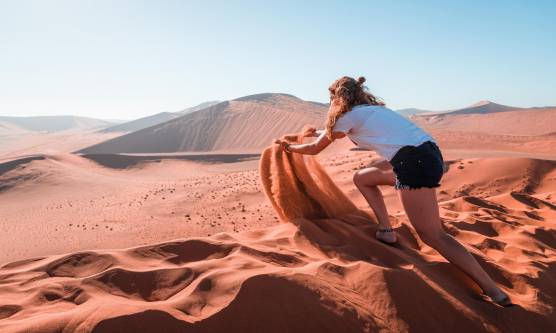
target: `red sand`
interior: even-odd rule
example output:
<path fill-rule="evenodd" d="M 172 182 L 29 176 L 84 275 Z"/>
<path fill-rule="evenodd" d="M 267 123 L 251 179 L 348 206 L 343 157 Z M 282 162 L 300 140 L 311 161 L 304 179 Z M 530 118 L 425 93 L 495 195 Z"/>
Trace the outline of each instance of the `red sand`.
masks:
<path fill-rule="evenodd" d="M 556 331 L 555 299 L 556 291 L 556 232 L 553 224 L 556 217 L 556 162 L 524 158 L 470 159 L 452 161 L 439 195 L 442 216 L 447 230 L 466 245 L 483 266 L 510 295 L 517 306 L 510 308 L 501 308 L 479 299 L 477 286 L 458 270 L 420 241 L 402 213 L 397 213 L 391 188 L 385 191 L 389 208 L 398 220 L 399 245 L 387 247 L 373 238 L 376 227 L 368 210 L 362 211 L 347 198 L 332 181 L 314 157 L 286 156 L 274 146 L 264 151 L 260 163 L 263 186 L 284 223 L 238 233 L 224 232 L 208 237 L 198 237 L 121 250 L 98 250 L 42 257 L 10 263 L 0 268 L 0 331 L 7 332 L 364 332 L 388 331 L 393 332 Z M 362 167 L 363 155 L 344 154 L 329 157 L 328 168 L 341 185 L 349 180 L 352 170 Z M 19 178 L 6 195 L 28 190 L 19 183 L 33 180 Z M 26 173 L 17 168 L 4 174 L 12 177 Z M 108 183 L 111 171 L 105 171 Z"/>
<path fill-rule="evenodd" d="M 199 111 L 186 114 L 182 116 L 157 125 L 139 130 L 80 150 L 80 152 L 90 154 L 143 153 L 185 152 L 198 151 L 210 151 L 236 149 L 246 150 L 255 148 L 259 151 L 275 138 L 281 135 L 299 130 L 300 124 L 321 124 L 328 110 L 324 105 L 306 101 L 290 95 L 280 94 L 258 94 L 220 103 Z"/>

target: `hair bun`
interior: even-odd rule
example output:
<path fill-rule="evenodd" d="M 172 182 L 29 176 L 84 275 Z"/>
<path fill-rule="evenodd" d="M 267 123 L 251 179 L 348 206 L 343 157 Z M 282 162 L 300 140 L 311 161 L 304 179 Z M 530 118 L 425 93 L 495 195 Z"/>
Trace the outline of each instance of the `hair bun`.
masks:
<path fill-rule="evenodd" d="M 366 81 L 365 77 L 361 76 L 356 79 L 358 80 L 356 80 L 358 85 L 361 85 L 366 82 Z"/>

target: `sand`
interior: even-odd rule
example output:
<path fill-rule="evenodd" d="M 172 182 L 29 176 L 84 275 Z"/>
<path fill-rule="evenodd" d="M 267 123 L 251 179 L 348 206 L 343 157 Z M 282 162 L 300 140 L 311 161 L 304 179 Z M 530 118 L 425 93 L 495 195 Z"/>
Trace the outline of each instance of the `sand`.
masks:
<path fill-rule="evenodd" d="M 190 113 L 198 111 L 219 103 L 218 101 L 208 101 L 198 105 L 184 109 L 180 111 L 176 112 L 162 112 L 126 122 L 100 130 L 99 132 L 104 133 L 110 133 L 114 132 L 124 134 L 136 131 L 153 126 L 157 125 L 176 118 L 184 115 Z"/>
<path fill-rule="evenodd" d="M 556 228 L 556 143 L 553 108 L 521 109 L 484 102 L 456 113 L 424 117 L 423 124 L 439 142 L 449 167 L 438 193 L 440 213 L 446 230 L 464 244 L 517 305 L 503 309 L 482 299 L 477 285 L 420 240 L 408 222 L 393 188 L 382 187 L 389 213 L 401 241 L 392 247 L 375 240 L 376 220 L 351 180 L 355 171 L 381 161 L 373 152 L 356 149 L 349 140 L 338 140 L 317 157 L 289 155 L 268 144 L 281 134 L 298 131 L 304 124 L 322 125 L 325 106 L 282 94 L 260 94 L 222 103 L 117 138 L 121 133 L 106 134 L 89 131 L 31 133 L 6 125 L 0 152 L 0 230 L 3 234 L 0 255 L 0 332 L 483 332 L 556 331 Z M 93 145 L 82 155 L 69 153 Z M 299 140 L 294 134 L 286 139 Z"/>
<path fill-rule="evenodd" d="M 13 261 L 0 267 L 0 332 L 347 332 L 467 332 L 554 331 L 556 327 L 555 301 L 556 247 L 556 161 L 512 157 L 452 159 L 438 197 L 446 230 L 463 243 L 517 304 L 503 309 L 481 299 L 477 285 L 420 240 L 396 202 L 393 189 L 383 189 L 400 241 L 393 247 L 375 241 L 376 223 L 350 181 L 354 171 L 377 159 L 372 153 L 361 151 L 336 152 L 333 147 L 321 159 L 287 155 L 274 145 L 263 152 L 261 158 L 220 163 L 175 159 L 156 162 L 132 158 L 104 166 L 89 158 L 70 155 L 45 156 L 0 166 L 3 185 L 10 178 L 12 186 L 0 191 L 0 202 L 17 205 L 8 209 L 2 204 L 0 214 L 15 219 L 0 226 L 5 234 L 15 238 L 6 249 L 21 243 L 21 235 L 28 235 L 26 248 L 39 241 L 34 253 L 12 253 Z M 197 225 L 184 214 L 189 201 L 203 203 L 190 211 L 215 212 Z M 86 221 L 126 211 L 119 221 L 106 221 L 114 230 Z M 121 249 L 131 238 L 152 233 L 152 238 L 143 240 L 150 244 Z M 140 218 L 149 211 L 168 218 L 156 224 Z M 153 244 L 153 239 L 174 228 L 180 231 L 166 236 L 175 238 Z M 233 219 L 245 221 L 245 230 L 231 230 Z M 217 225 L 208 236 L 194 230 L 208 225 Z M 25 220 L 36 232 L 17 233 Z M 36 215 L 18 218 L 18 212 L 28 214 L 30 207 L 39 209 Z M 40 210 L 41 205 L 55 212 L 38 222 L 47 210 Z M 40 238 L 51 239 L 51 249 L 39 242 Z M 189 229 L 196 237 L 177 237 Z M 56 209 L 71 194 L 76 198 Z M 83 233 L 74 245 L 70 237 Z M 112 193 L 102 201 L 99 196 Z"/>
<path fill-rule="evenodd" d="M 556 130 L 556 107 L 548 107 L 544 108 L 518 109 L 511 108 L 504 111 L 489 113 L 463 113 L 468 110 L 460 110 L 462 113 L 456 112 L 436 115 L 430 115 L 424 114 L 413 116 L 412 119 L 422 126 L 430 129 L 469 132 L 493 134 L 512 136 L 539 136 L 554 133 Z"/>
<path fill-rule="evenodd" d="M 328 108 L 321 104 L 304 101 L 294 96 L 282 94 L 258 94 L 220 103 L 199 111 L 193 112 L 155 126 L 150 127 L 121 136 L 80 150 L 81 153 L 94 154 L 141 153 L 202 152 L 235 149 L 241 149 L 246 150 L 255 148 L 259 151 L 275 138 L 287 133 L 299 131 L 304 124 L 322 125 Z"/>
<path fill-rule="evenodd" d="M 287 133 L 298 131 L 305 123 L 321 128 L 328 108 L 325 105 L 301 100 L 291 95 L 279 94 L 258 94 L 220 103 L 199 111 L 186 114 L 166 122 L 101 142 L 79 150 L 86 154 L 152 153 L 234 151 L 238 152 L 255 151 L 259 152 L 275 138 Z M 556 155 L 556 107 L 518 108 L 484 101 L 470 107 L 437 114 L 423 114 L 412 116 L 413 120 L 432 134 L 445 149 L 471 149 L 475 150 L 515 152 L 534 154 Z"/>
<path fill-rule="evenodd" d="M 503 135 L 492 133 L 480 133 L 469 131 L 459 131 L 441 130 L 430 128 L 428 130 L 442 147 L 446 150 L 469 150 L 478 152 L 482 152 L 482 156 L 511 156 L 516 154 L 520 154 L 524 156 L 538 156 L 542 158 L 552 159 L 556 158 L 556 135 L 551 134 L 534 136 L 508 135 Z"/>
<path fill-rule="evenodd" d="M 492 156 L 499 155 L 498 152 L 519 153 L 523 155 L 543 157 L 556 156 L 556 107 L 520 108 L 502 105 L 487 101 L 483 101 L 469 107 L 436 114 L 426 113 L 415 115 L 410 118 L 434 136 L 444 149 L 470 150 L 487 152 L 486 157 L 489 153 L 496 152 Z"/>
<path fill-rule="evenodd" d="M 51 154 L 68 153 L 121 135 L 121 133 L 99 133 L 95 130 L 74 130 L 48 133 L 44 132 L 40 133 L 34 132 L 10 132 L 10 134 L 0 135 L 0 163 L 21 157 L 30 155 L 43 154 Z"/>
<path fill-rule="evenodd" d="M 12 134 L 16 131 L 19 132 L 23 131 L 34 132 L 57 132 L 73 130 L 83 130 L 101 129 L 106 127 L 115 125 L 116 121 L 112 121 L 76 116 L 32 116 L 24 117 L 0 116 L 0 135 Z"/>
<path fill-rule="evenodd" d="M 267 226 L 275 221 L 272 210 L 260 192 L 256 168 L 259 154 L 191 156 L 181 155 L 161 158 L 156 156 L 78 156 L 69 154 L 31 156 L 0 164 L 0 228 L 7 236 L 2 239 L 4 249 L 0 253 L 0 262 L 48 254 L 55 254 L 86 249 L 113 248 L 145 244 L 189 236 L 210 235 L 223 231 L 235 232 L 247 229 L 247 217 L 249 228 Z M 33 239 L 31 245 L 20 239 Z"/>

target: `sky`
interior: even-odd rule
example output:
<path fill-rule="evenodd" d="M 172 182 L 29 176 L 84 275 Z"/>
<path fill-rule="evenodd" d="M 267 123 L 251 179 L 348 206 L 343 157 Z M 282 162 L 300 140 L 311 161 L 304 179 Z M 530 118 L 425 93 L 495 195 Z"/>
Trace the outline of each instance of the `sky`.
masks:
<path fill-rule="evenodd" d="M 327 102 L 329 84 L 340 76 L 365 76 L 370 90 L 394 109 L 413 107 L 430 110 L 443 110 L 464 107 L 485 99 L 503 104 L 522 107 L 556 105 L 556 1 L 395 1 L 259 1 L 81 0 L 0 0 L 0 115 L 22 116 L 67 114 L 107 119 L 131 119 L 166 111 L 176 111 L 210 100 L 227 100 L 251 94 L 267 92 L 289 93 L 306 100 Z"/>

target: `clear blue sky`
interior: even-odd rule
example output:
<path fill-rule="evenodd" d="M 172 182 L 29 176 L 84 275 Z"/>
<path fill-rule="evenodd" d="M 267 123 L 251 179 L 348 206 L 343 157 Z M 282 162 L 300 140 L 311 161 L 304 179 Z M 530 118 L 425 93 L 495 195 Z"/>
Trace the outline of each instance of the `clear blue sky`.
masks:
<path fill-rule="evenodd" d="M 340 75 L 366 75 L 370 89 L 393 108 L 415 107 L 436 110 L 463 107 L 483 99 L 516 106 L 556 105 L 556 1 L 272 1 L 132 1 L 78 0 L 56 1 L 0 0 L 0 115 L 35 115 L 68 114 L 106 118 L 128 119 L 165 111 L 175 111 L 208 100 L 223 100 L 261 92 L 285 92 L 307 100 L 327 101 L 327 86 Z"/>

